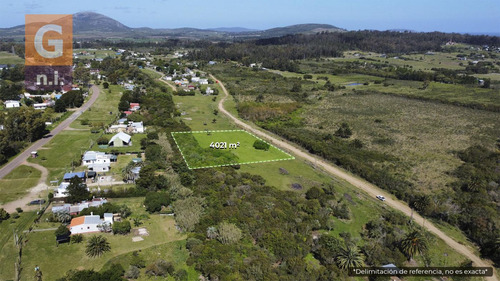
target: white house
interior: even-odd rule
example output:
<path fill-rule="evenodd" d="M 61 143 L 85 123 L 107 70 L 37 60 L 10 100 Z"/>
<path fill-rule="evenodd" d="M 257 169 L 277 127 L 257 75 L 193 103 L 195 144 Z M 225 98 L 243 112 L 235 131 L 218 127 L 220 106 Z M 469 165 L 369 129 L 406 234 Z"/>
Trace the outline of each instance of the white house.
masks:
<path fill-rule="evenodd" d="M 207 87 L 206 91 L 205 91 L 207 95 L 213 94 L 214 92 L 214 90 L 209 87 Z"/>
<path fill-rule="evenodd" d="M 192 77 L 191 79 L 191 83 L 192 82 L 194 83 L 199 82 L 200 78 L 198 77 Z"/>
<path fill-rule="evenodd" d="M 110 165 L 109 163 L 99 164 L 95 163 L 97 164 L 92 164 L 88 165 L 88 169 L 91 171 L 100 172 L 108 172 L 110 169 Z"/>
<path fill-rule="evenodd" d="M 101 219 L 99 215 L 95 215 L 94 216 L 92 212 L 91 215 L 87 216 L 76 217 L 71 220 L 70 228 L 71 234 L 76 234 L 91 233 L 100 232 L 99 226 L 103 224 L 103 223 L 107 223 L 112 224 L 113 222 L 113 216 L 109 213 L 105 213 L 104 216 L 105 220 Z"/>
<path fill-rule="evenodd" d="M 143 124 L 142 120 L 141 122 L 133 122 L 129 124 L 130 131 L 134 133 L 144 133 L 145 129 L 143 125 Z"/>
<path fill-rule="evenodd" d="M 71 184 L 68 182 L 63 182 L 55 189 L 54 190 L 54 198 L 62 198 L 67 197 L 66 191 L 67 193 L 67 187 Z"/>
<path fill-rule="evenodd" d="M 6 101 L 5 102 L 5 107 L 8 108 L 16 108 L 20 107 L 20 102 L 18 101 L 12 100 L 8 100 Z"/>
<path fill-rule="evenodd" d="M 200 79 L 198 83 L 201 85 L 207 85 L 208 83 L 208 79 Z"/>
<path fill-rule="evenodd" d="M 106 154 L 103 152 L 90 151 L 86 151 L 84 155 L 83 156 L 82 165 L 88 166 L 92 165 L 101 164 L 108 164 L 108 167 L 111 160 L 111 156 L 110 154 Z"/>

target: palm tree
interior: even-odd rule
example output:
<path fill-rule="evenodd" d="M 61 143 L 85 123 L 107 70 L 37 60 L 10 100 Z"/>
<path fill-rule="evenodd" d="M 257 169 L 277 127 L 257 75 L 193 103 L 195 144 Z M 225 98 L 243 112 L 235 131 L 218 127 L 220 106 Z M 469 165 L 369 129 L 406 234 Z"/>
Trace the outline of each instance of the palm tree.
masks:
<path fill-rule="evenodd" d="M 110 251 L 111 248 L 106 238 L 101 235 L 97 236 L 98 235 L 93 235 L 89 240 L 86 247 L 86 254 L 91 257 L 97 257 L 101 256 L 104 252 Z"/>
<path fill-rule="evenodd" d="M 426 238 L 421 232 L 417 231 L 414 231 L 410 233 L 401 241 L 401 248 L 404 253 L 410 258 L 408 259 L 412 259 L 414 255 L 418 253 L 421 254 L 425 253 L 427 251 L 428 247 L 427 239 Z"/>
<path fill-rule="evenodd" d="M 336 258 L 337 264 L 339 268 L 344 269 L 348 269 L 354 267 L 360 267 L 364 265 L 364 256 L 360 251 L 356 245 L 349 244 L 345 248 L 341 248 L 340 253 Z"/>

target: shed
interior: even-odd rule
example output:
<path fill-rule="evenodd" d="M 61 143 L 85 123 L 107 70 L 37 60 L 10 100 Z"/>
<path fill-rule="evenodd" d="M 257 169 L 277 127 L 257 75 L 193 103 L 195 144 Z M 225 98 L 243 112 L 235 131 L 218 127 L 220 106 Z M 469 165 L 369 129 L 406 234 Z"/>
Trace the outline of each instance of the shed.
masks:
<path fill-rule="evenodd" d="M 112 137 L 108 144 L 111 147 L 118 147 L 131 146 L 132 144 L 131 136 L 125 133 L 121 132 L 119 133 L 118 133 Z"/>

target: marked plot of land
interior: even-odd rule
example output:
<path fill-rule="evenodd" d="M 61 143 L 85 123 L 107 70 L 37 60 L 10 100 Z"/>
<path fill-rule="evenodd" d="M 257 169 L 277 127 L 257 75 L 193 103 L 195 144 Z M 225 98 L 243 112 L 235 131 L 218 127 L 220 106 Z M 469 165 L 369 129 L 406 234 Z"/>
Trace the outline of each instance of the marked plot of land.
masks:
<path fill-rule="evenodd" d="M 242 164 L 263 163 L 267 162 L 289 160 L 294 159 L 294 157 L 278 148 L 243 130 L 220 130 L 217 131 L 171 132 L 174 140 L 179 148 L 188 168 L 193 169 L 209 168 Z M 255 141 L 265 143 L 269 145 L 267 149 L 258 149 L 254 147 Z"/>

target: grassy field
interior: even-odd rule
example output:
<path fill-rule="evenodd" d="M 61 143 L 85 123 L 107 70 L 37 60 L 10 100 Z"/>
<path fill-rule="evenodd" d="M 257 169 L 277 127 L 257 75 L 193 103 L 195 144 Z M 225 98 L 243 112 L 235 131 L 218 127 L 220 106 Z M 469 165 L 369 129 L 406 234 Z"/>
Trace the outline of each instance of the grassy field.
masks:
<path fill-rule="evenodd" d="M 2 194 L 0 200 L 0 204 L 4 204 L 11 201 L 15 200 L 25 195 L 29 190 L 31 188 L 35 186 L 40 178 L 41 174 L 39 170 L 29 166 L 21 165 L 16 168 L 2 179 L 0 179 L 0 194 Z"/>
<path fill-rule="evenodd" d="M 259 150 L 253 147 L 254 142 L 259 139 L 246 131 L 238 130 L 230 130 L 228 131 L 219 131 L 184 133 L 174 133 L 172 134 L 183 155 L 185 160 L 189 167 L 193 169 L 214 166 L 221 166 L 235 164 L 244 164 L 273 161 L 288 160 L 293 158 L 279 149 L 271 145 L 268 150 Z M 211 145 L 217 145 L 218 142 L 221 148 L 212 148 Z"/>
<path fill-rule="evenodd" d="M 7 52 L 1 51 L 0 54 L 0 64 L 24 64 L 24 59 L 23 59 L 16 55 Z"/>
<path fill-rule="evenodd" d="M 460 107 L 378 94 L 358 95 L 359 94 L 337 95 L 332 94 L 323 99 L 316 104 L 306 106 L 302 114 L 306 124 L 306 128 L 332 134 L 338 129 L 340 123 L 347 122 L 353 130 L 353 138 L 361 140 L 365 146 L 370 149 L 394 155 L 399 159 L 398 163 L 385 163 L 400 173 L 406 174 L 406 178 L 413 182 L 417 189 L 427 192 L 448 188 L 447 185 L 455 179 L 449 173 L 462 163 L 455 155 L 455 151 L 462 150 L 474 144 L 481 144 L 491 148 L 497 138 L 500 127 L 500 115 L 496 113 L 469 109 Z"/>
<path fill-rule="evenodd" d="M 87 53 L 82 55 L 78 54 L 78 58 L 81 59 L 90 59 L 99 58 L 112 57 L 116 57 L 116 52 L 112 50 L 90 49 L 74 49 L 73 52 L 74 53 L 86 52 Z"/>

